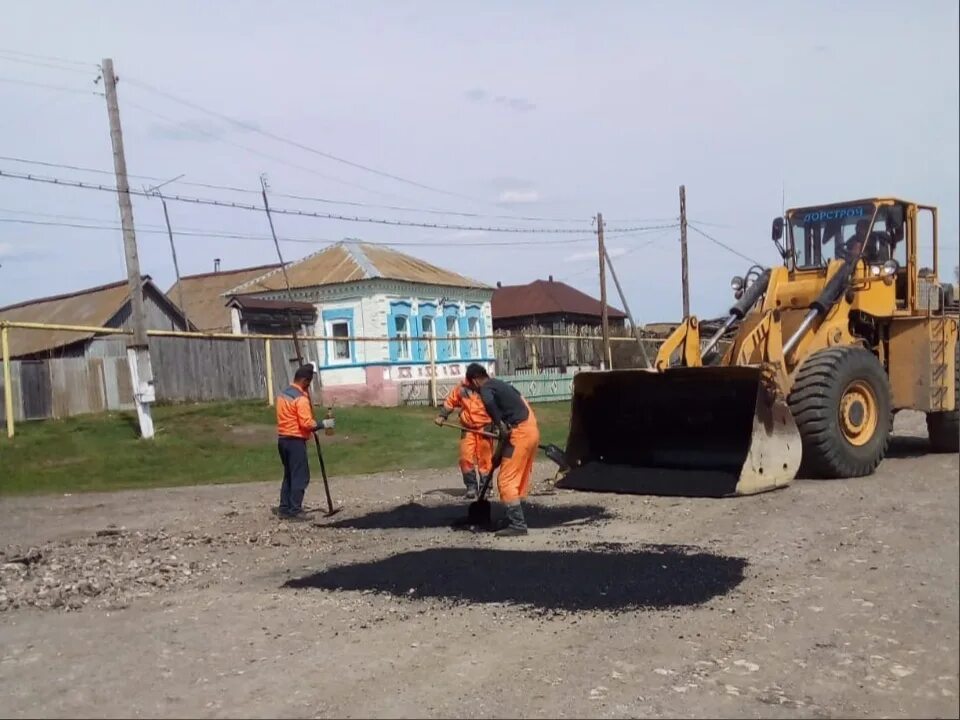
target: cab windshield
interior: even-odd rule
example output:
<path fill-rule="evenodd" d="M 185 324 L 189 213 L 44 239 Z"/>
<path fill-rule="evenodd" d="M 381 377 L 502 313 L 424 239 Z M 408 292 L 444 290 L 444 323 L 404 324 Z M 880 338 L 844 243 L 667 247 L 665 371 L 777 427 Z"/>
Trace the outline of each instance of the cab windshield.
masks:
<path fill-rule="evenodd" d="M 825 266 L 833 259 L 856 260 L 862 253 L 870 256 L 868 262 L 883 261 L 880 257 L 879 239 L 871 232 L 876 208 L 871 204 L 858 204 L 849 206 L 799 209 L 789 213 L 789 234 L 793 260 L 797 268 L 812 268 Z"/>

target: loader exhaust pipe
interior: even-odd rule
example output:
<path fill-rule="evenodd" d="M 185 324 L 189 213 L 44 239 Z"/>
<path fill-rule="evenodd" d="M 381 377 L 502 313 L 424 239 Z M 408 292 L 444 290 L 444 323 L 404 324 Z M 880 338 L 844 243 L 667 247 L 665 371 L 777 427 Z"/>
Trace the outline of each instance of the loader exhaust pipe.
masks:
<path fill-rule="evenodd" d="M 708 341 L 701 354 L 703 358 L 711 352 L 734 323 L 743 319 L 749 311 L 762 295 L 766 293 L 771 275 L 771 271 L 767 269 L 744 292 L 736 304 L 730 308 L 728 317 L 720 328 Z"/>

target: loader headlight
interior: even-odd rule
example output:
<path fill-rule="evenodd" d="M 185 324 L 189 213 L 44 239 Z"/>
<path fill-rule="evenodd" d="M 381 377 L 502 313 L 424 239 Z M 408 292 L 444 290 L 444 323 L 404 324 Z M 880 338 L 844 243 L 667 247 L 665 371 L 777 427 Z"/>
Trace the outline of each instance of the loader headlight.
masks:
<path fill-rule="evenodd" d="M 886 261 L 883 265 L 881 270 L 881 274 L 885 277 L 891 277 L 895 275 L 899 269 L 899 264 L 895 259 L 891 259 Z"/>
<path fill-rule="evenodd" d="M 741 292 L 744 288 L 744 281 L 742 277 L 738 276 L 734 276 L 731 280 L 730 284 L 731 288 L 734 292 Z"/>

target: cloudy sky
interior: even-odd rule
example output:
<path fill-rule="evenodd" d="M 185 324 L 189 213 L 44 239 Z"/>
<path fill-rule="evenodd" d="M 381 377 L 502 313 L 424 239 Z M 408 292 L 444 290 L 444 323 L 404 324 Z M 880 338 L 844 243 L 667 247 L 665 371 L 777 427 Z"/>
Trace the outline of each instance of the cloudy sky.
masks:
<path fill-rule="evenodd" d="M 110 184 L 111 174 L 17 162 L 27 160 L 106 171 L 112 168 L 107 118 L 96 66 L 104 56 L 115 60 L 129 172 L 133 188 L 182 175 L 166 192 L 257 205 L 257 194 L 190 185 L 196 183 L 254 190 L 266 172 L 276 208 L 458 226 L 454 229 L 429 229 L 285 216 L 276 219 L 288 260 L 320 249 L 320 243 L 353 237 L 384 243 L 486 282 L 520 283 L 552 275 L 596 295 L 598 284 L 591 216 L 603 212 L 618 273 L 640 321 L 671 319 L 680 315 L 679 248 L 676 223 L 679 184 L 687 187 L 688 215 L 698 229 L 745 256 L 775 263 L 768 227 L 785 197 L 788 207 L 891 193 L 940 206 L 943 250 L 954 262 L 958 253 L 958 12 L 956 0 L 919 0 L 908 9 L 900 1 L 802 2 L 489 1 L 484 3 L 428 2 L 50 2 L 4 3 L 0 46 L 0 170 Z M 0 177 L 0 305 L 124 278 L 116 195 Z M 171 202 L 180 263 L 183 274 L 209 271 L 218 257 L 225 268 L 253 265 L 276 259 L 263 213 Z M 716 317 L 728 306 L 730 276 L 745 271 L 749 262 L 690 228 L 690 269 L 694 313 Z M 175 277 L 158 201 L 138 198 L 135 209 L 142 268 L 166 288 Z M 583 230 L 579 233 L 493 233 L 489 227 Z"/>

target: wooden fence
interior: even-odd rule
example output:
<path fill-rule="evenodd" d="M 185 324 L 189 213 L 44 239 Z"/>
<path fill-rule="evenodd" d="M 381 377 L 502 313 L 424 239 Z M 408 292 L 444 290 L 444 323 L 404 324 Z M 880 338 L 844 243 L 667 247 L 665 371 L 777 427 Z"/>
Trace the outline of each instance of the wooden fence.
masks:
<path fill-rule="evenodd" d="M 290 381 L 297 362 L 293 341 L 280 337 L 246 336 L 191 336 L 156 333 L 149 338 L 156 396 L 159 402 L 200 402 L 267 398 L 267 377 L 273 377 L 274 391 Z M 123 340 L 113 329 L 109 337 L 92 342 L 84 356 L 10 361 L 10 378 L 13 421 L 53 418 L 133 408 L 133 388 Z M 497 374 L 511 380 L 533 401 L 569 399 L 573 375 L 579 370 L 600 367 L 602 344 L 597 327 L 553 326 L 525 328 L 522 335 L 499 333 L 492 337 Z M 645 367 L 638 343 L 621 328 L 619 340 L 610 343 L 614 368 Z M 429 379 L 400 381 L 400 405 L 429 404 Z M 318 361 L 316 338 L 301 343 L 307 361 Z M 437 394 L 441 399 L 459 380 L 455 378 L 437 379 Z M 0 371 L 0 421 L 5 421 L 6 392 Z M 386 338 L 354 338 L 358 342 L 374 342 L 382 345 Z M 570 337 L 535 337 L 545 331 Z M 657 340 L 650 339 L 649 354 L 655 353 Z"/>
<path fill-rule="evenodd" d="M 561 373 L 554 371 L 547 371 L 536 374 L 512 375 L 498 375 L 498 378 L 514 385 L 530 402 L 545 402 L 569 400 L 572 396 L 573 373 Z M 400 382 L 400 404 L 406 406 L 430 406 L 430 380 L 412 380 Z M 441 402 L 453 388 L 459 384 L 460 379 L 446 379 L 437 381 L 437 396 Z"/>
<path fill-rule="evenodd" d="M 162 402 L 215 401 L 266 398 L 266 342 L 262 339 L 222 339 L 163 337 L 151 337 L 149 341 L 157 400 Z M 81 414 L 133 409 L 133 391 L 127 358 L 94 356 L 11 361 L 11 378 L 14 420 L 57 419 Z M 270 358 L 275 387 L 289 383 L 296 365 L 296 355 L 292 340 L 271 339 Z M 5 421 L 5 389 L 0 362 L 0 420 Z M 306 360 L 317 360 L 315 344 L 303 343 Z"/>
<path fill-rule="evenodd" d="M 572 369 L 600 367 L 603 353 L 601 331 L 597 326 L 554 324 L 549 326 L 535 325 L 508 332 L 496 332 L 494 339 L 494 350 L 498 371 L 504 374 L 518 374 L 523 371 L 558 370 L 562 372 Z M 642 355 L 631 331 L 624 328 L 611 328 L 611 337 L 616 339 L 611 344 L 611 350 L 614 355 L 613 367 L 643 367 Z M 620 353 L 621 362 L 617 362 L 617 353 L 626 345 L 637 350 L 636 358 L 632 352 Z M 655 355 L 657 338 L 650 338 L 648 348 Z"/>

